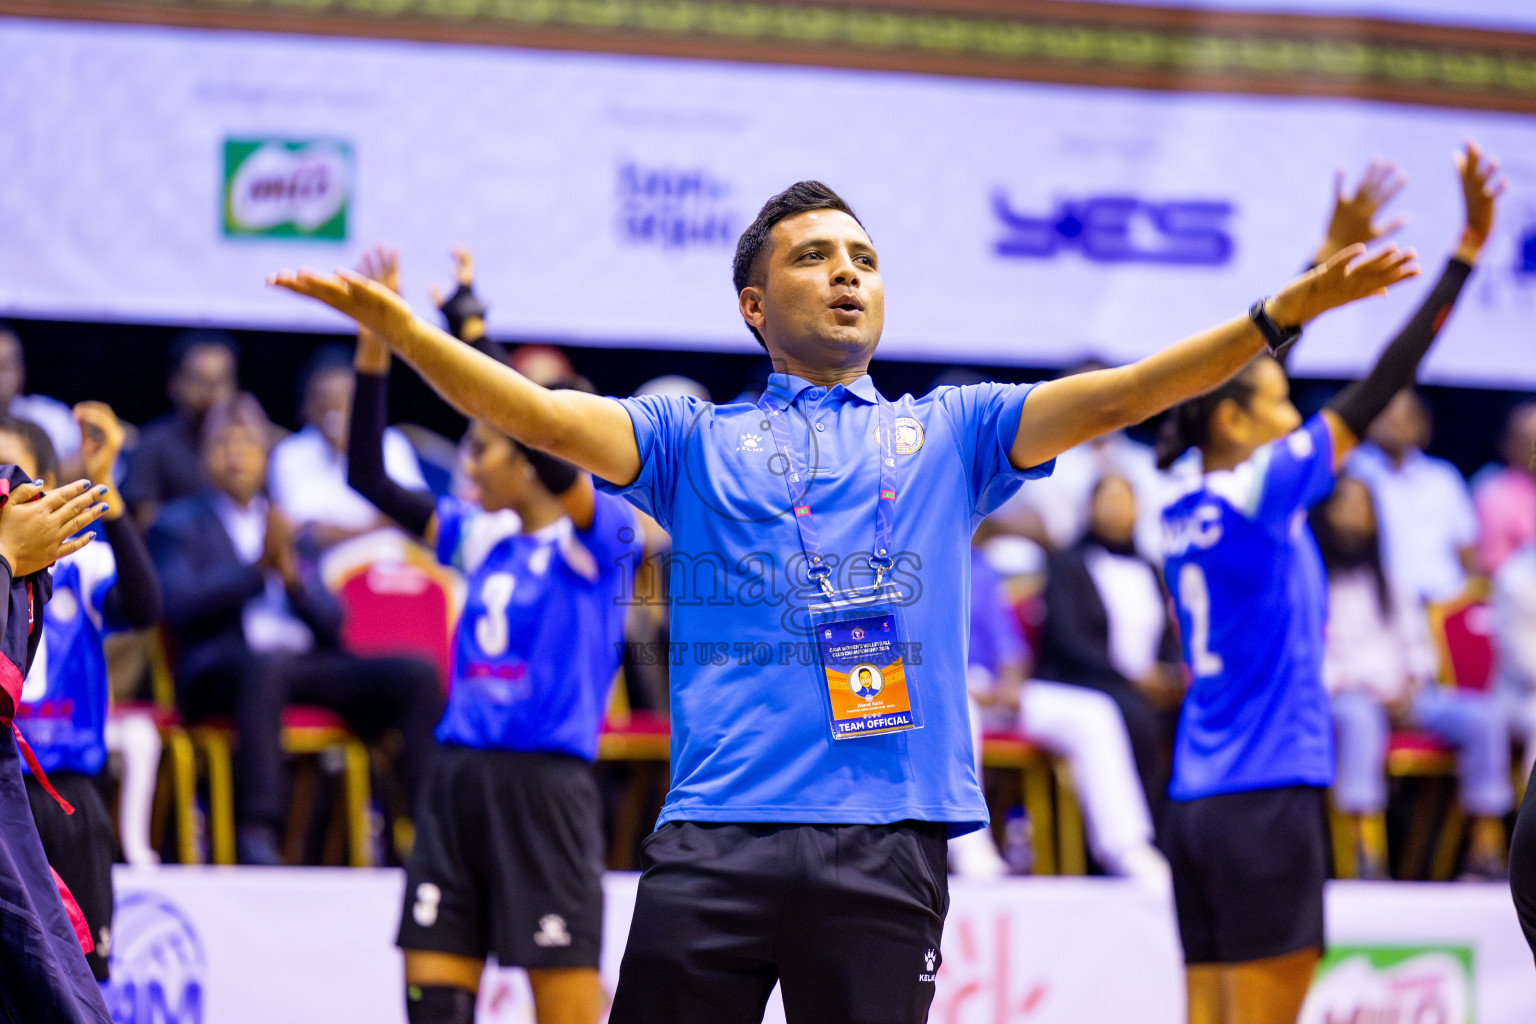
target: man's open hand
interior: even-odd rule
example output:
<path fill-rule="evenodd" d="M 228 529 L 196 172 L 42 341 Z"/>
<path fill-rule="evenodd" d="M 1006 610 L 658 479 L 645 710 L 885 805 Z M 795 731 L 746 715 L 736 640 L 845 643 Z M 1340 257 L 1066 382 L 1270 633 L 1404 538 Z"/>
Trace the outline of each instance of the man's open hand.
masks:
<path fill-rule="evenodd" d="M 410 306 L 396 293 L 385 286 L 353 271 L 340 269 L 329 275 L 303 268 L 296 272 L 284 271 L 269 277 L 267 283 L 317 300 L 352 318 L 362 327 L 369 329 L 393 347 L 411 329 L 414 319 Z"/>
<path fill-rule="evenodd" d="M 1267 310 L 1272 320 L 1282 328 L 1299 327 L 1325 312 L 1365 297 L 1385 294 L 1390 287 L 1419 274 L 1414 249 L 1399 250 L 1394 244 L 1367 255 L 1364 245 L 1356 244 L 1343 249 L 1323 264 L 1292 280 L 1269 302 Z"/>

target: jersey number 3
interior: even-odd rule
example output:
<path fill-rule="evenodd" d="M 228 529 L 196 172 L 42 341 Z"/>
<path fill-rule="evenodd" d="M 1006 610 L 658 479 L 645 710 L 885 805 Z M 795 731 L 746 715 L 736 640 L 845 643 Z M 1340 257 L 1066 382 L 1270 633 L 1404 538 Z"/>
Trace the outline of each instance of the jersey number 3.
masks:
<path fill-rule="evenodd" d="M 481 597 L 485 610 L 474 624 L 474 634 L 477 645 L 486 657 L 495 658 L 505 654 L 509 645 L 509 628 L 507 612 L 516 582 L 512 573 L 498 572 L 488 575 L 481 586 Z"/>
<path fill-rule="evenodd" d="M 1190 623 L 1189 651 L 1192 671 L 1196 677 L 1206 677 L 1220 674 L 1224 668 L 1222 658 L 1210 649 L 1211 603 L 1206 577 L 1200 566 L 1187 561 L 1180 569 L 1178 581 L 1179 599 L 1188 612 Z"/>

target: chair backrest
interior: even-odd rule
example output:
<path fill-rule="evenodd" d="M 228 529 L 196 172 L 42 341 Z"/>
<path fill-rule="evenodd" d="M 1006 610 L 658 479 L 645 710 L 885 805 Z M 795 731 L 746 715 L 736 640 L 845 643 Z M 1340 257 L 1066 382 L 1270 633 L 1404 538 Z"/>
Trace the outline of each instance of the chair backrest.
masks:
<path fill-rule="evenodd" d="M 1495 658 L 1493 611 L 1484 594 L 1473 593 L 1450 602 L 1431 605 L 1429 609 L 1429 625 L 1439 653 L 1441 683 L 1461 689 L 1485 692 L 1490 686 Z"/>
<path fill-rule="evenodd" d="M 354 653 L 367 655 L 416 654 L 436 664 L 445 683 L 450 675 L 453 631 L 462 602 L 463 583 L 456 574 L 438 564 L 424 548 L 400 536 L 386 541 L 375 538 L 366 545 L 351 541 L 328 552 L 322 569 L 327 583 L 343 606 L 345 617 L 341 637 L 344 648 Z"/>

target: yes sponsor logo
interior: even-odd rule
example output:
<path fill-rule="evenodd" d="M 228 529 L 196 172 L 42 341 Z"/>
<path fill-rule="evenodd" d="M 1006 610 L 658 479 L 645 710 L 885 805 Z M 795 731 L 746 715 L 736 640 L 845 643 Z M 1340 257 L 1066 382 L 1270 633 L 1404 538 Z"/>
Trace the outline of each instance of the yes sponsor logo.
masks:
<path fill-rule="evenodd" d="M 995 253 L 1004 258 L 1048 259 L 1073 252 L 1091 261 L 1105 263 L 1154 263 L 1213 267 L 1229 262 L 1236 245 L 1228 227 L 1236 208 L 1228 201 L 1213 199 L 1162 201 L 1127 195 L 1107 195 L 1059 200 L 1053 209 L 1039 212 L 1022 212 L 1001 188 L 992 193 L 992 212 L 1004 231 L 995 244 Z"/>
<path fill-rule="evenodd" d="M 341 242 L 347 239 L 349 207 L 355 175 L 354 152 L 347 142 L 335 139 L 295 140 L 269 139 L 227 139 L 224 144 L 223 167 L 223 234 L 232 238 L 281 238 Z"/>
<path fill-rule="evenodd" d="M 1437 1024 L 1472 1024 L 1473 957 L 1471 948 L 1458 946 L 1380 947 L 1337 947 L 1329 950 L 1320 963 L 1297 1024 L 1373 1024 L 1377 1022 L 1433 1022 Z"/>
<path fill-rule="evenodd" d="M 114 912 L 114 931 L 110 948 L 110 981 L 103 986 L 103 993 L 115 1024 L 204 1024 L 207 959 L 200 936 L 187 915 L 172 901 L 155 893 L 135 892 L 119 898 Z"/>
<path fill-rule="evenodd" d="M 742 225 L 732 205 L 730 184 L 701 167 L 650 166 L 630 161 L 617 167 L 618 231 L 622 242 L 636 246 L 652 246 L 671 250 L 704 247 L 733 247 Z"/>

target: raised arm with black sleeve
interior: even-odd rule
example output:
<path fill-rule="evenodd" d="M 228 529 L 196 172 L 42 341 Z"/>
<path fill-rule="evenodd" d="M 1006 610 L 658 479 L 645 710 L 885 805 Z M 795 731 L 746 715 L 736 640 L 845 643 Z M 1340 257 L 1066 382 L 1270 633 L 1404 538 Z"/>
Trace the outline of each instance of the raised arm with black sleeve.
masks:
<path fill-rule="evenodd" d="M 1383 351 L 1374 367 L 1366 377 L 1348 386 L 1326 404 L 1356 437 L 1363 437 L 1371 422 L 1381 413 L 1396 394 L 1413 383 L 1420 363 L 1446 321 L 1472 269 L 1471 263 L 1452 257 L 1429 294 L 1404 327 Z"/>
<path fill-rule="evenodd" d="M 435 511 L 435 500 L 431 494 L 402 487 L 391 479 L 385 470 L 383 438 L 387 417 L 387 375 L 359 372 L 352 409 L 348 448 L 348 483 L 383 513 L 412 534 L 424 535 Z"/>

